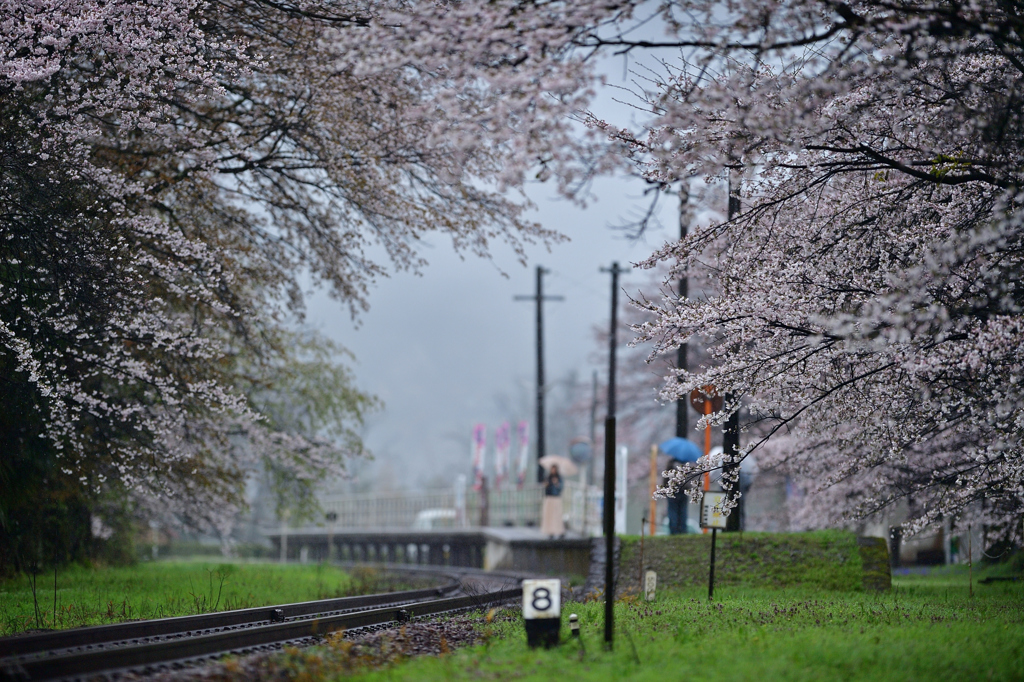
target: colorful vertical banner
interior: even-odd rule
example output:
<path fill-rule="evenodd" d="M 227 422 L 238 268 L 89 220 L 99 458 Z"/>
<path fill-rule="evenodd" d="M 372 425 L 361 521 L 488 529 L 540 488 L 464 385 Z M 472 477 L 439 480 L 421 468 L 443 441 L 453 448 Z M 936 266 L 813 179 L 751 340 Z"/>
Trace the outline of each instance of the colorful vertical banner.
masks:
<path fill-rule="evenodd" d="M 476 424 L 473 430 L 473 454 L 472 463 L 474 479 L 473 489 L 478 491 L 482 489 L 485 466 L 486 442 L 486 428 L 484 424 Z"/>
<path fill-rule="evenodd" d="M 511 437 L 510 428 L 510 424 L 506 421 L 501 424 L 497 429 L 495 435 L 495 490 L 499 489 L 504 481 L 508 478 Z"/>
<path fill-rule="evenodd" d="M 525 481 L 527 472 L 529 455 L 529 442 L 528 421 L 522 420 L 518 423 L 517 432 L 517 444 L 519 449 L 517 467 L 517 485 L 521 490 Z"/>

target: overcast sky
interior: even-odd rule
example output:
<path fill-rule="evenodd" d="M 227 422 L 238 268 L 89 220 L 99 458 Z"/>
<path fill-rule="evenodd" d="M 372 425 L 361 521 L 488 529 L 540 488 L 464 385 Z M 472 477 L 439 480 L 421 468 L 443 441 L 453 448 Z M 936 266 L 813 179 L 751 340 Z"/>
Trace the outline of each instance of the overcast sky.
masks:
<path fill-rule="evenodd" d="M 538 207 L 534 219 L 570 238 L 566 243 L 528 249 L 528 266 L 518 264 L 509 248 L 496 247 L 492 260 L 454 254 L 447 237 L 437 235 L 428 240 L 423 254 L 429 262 L 420 275 L 397 272 L 370 291 L 370 310 L 354 325 L 343 306 L 318 293 L 310 298 L 308 323 L 354 352 L 358 387 L 380 397 L 386 406 L 368 422 L 364 440 L 377 458 L 373 463 L 352 468 L 362 480 L 404 488 L 447 485 L 458 473 L 470 474 L 471 433 L 474 423 L 486 423 L 493 446 L 493 429 L 506 418 L 527 418 L 534 433 L 535 311 L 533 302 L 513 300 L 516 295 L 533 295 L 537 264 L 552 270 L 545 278 L 545 293 L 565 296 L 565 301 L 545 304 L 545 355 L 547 379 L 557 381 L 573 370 L 589 385 L 592 370 L 599 369 L 603 380 L 607 372 L 606 357 L 594 340 L 594 325 L 608 326 L 610 309 L 610 275 L 599 270 L 617 260 L 624 266 L 642 259 L 678 233 L 678 200 L 668 196 L 661 202 L 660 229 L 650 229 L 641 241 L 629 240 L 615 227 L 636 218 L 650 202 L 640 181 L 605 177 L 593 183 L 593 198 L 585 209 L 556 196 L 553 188 L 538 184 L 529 194 Z M 634 114 L 611 101 L 615 92 L 607 91 L 595 107 L 599 114 L 618 121 Z M 621 278 L 621 288 L 633 294 L 651 274 L 635 271 Z M 605 71 L 612 84 L 622 84 L 623 64 L 620 59 L 605 62 Z M 549 439 L 547 451 L 564 453 L 568 444 Z"/>

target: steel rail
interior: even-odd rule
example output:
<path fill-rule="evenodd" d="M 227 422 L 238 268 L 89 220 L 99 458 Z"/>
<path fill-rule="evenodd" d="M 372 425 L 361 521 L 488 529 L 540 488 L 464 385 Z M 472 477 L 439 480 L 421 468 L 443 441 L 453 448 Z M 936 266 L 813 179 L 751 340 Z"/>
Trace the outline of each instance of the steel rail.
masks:
<path fill-rule="evenodd" d="M 325 635 L 335 631 L 375 626 L 511 600 L 521 596 L 522 590 L 518 587 L 488 593 L 425 601 L 400 607 L 394 606 L 258 626 L 174 639 L 155 643 L 130 645 L 112 649 L 87 649 L 18 660 L 11 658 L 0 661 L 0 679 L 25 681 L 73 679 L 116 671 L 134 670 L 143 671 L 176 662 L 209 657 L 237 651 Z"/>
<path fill-rule="evenodd" d="M 0 659 L 15 656 L 19 657 L 35 653 L 100 645 L 113 642 L 179 635 L 218 628 L 253 625 L 257 623 L 279 621 L 324 613 L 416 601 L 449 594 L 460 588 L 460 582 L 455 580 L 439 587 L 390 593 L 384 593 L 224 611 L 197 615 L 146 620 L 0 638 Z"/>

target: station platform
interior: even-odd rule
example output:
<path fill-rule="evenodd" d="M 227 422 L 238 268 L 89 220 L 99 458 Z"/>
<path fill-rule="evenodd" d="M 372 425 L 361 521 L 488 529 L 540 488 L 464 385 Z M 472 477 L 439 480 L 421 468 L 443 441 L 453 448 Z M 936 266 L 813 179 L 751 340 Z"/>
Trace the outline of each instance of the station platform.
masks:
<path fill-rule="evenodd" d="M 569 533 L 560 538 L 552 538 L 541 533 L 539 529 L 528 527 L 501 527 L 481 529 L 487 540 L 484 569 L 491 570 L 529 571 L 546 574 L 571 575 L 585 576 L 589 570 L 592 539 Z"/>
<path fill-rule="evenodd" d="M 534 527 L 501 527 L 420 530 L 404 529 L 335 529 L 331 531 L 321 527 L 291 529 L 283 533 L 279 530 L 264 533 L 282 559 L 305 561 L 320 561 L 329 559 L 480 568 L 487 570 L 507 570 L 556 575 L 587 575 L 590 559 L 591 539 L 568 533 L 562 538 L 550 538 Z"/>

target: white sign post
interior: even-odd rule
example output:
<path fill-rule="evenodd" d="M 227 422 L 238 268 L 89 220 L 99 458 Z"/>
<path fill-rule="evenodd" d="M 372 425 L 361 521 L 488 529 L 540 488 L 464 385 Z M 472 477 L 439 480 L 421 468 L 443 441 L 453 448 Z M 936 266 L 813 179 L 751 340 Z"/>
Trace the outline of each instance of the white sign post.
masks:
<path fill-rule="evenodd" d="M 726 494 L 723 492 L 712 492 L 708 491 L 703 494 L 701 507 L 700 522 L 701 528 L 724 529 L 727 527 L 727 514 L 721 512 L 722 505 L 726 499 Z"/>
<path fill-rule="evenodd" d="M 722 506 L 726 499 L 726 494 L 722 492 L 715 492 L 705 491 L 702 498 L 700 518 L 700 527 L 705 528 L 712 528 L 709 577 L 709 601 L 713 599 L 716 535 L 719 528 L 723 529 L 727 528 L 727 514 L 722 513 Z"/>
<path fill-rule="evenodd" d="M 522 584 L 523 594 L 523 603 L 522 610 L 527 636 L 527 644 L 533 648 L 541 646 L 548 648 L 559 644 L 560 622 L 560 581 L 556 579 L 539 579 L 537 580 L 524 580 Z"/>

